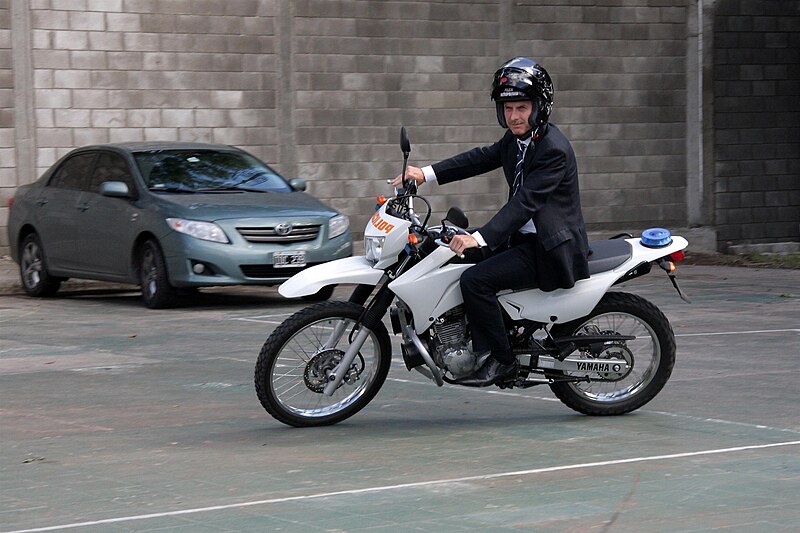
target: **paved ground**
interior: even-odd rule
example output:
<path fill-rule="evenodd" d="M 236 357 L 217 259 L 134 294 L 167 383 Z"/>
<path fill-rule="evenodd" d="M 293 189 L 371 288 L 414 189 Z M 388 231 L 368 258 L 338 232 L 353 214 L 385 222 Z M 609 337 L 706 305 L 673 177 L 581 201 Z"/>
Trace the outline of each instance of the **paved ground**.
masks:
<path fill-rule="evenodd" d="M 678 269 L 683 288 L 695 300 L 691 306 L 680 301 L 663 274 L 655 272 L 623 287 L 651 299 L 670 317 L 678 339 L 678 364 L 665 390 L 645 408 L 624 417 L 592 418 L 572 413 L 545 388 L 514 391 L 437 388 L 396 360 L 385 386 L 370 406 L 347 422 L 328 428 L 309 430 L 288 428 L 270 418 L 259 406 L 252 387 L 252 365 L 268 332 L 299 305 L 281 299 L 273 289 L 216 289 L 204 291 L 179 310 L 151 311 L 142 307 L 138 293 L 98 286 L 67 288 L 59 299 L 32 300 L 11 289 L 0 297 L 0 531 L 401 531 L 710 531 L 796 531 L 800 518 L 800 392 L 795 374 L 800 362 L 800 271 L 691 266 Z"/>

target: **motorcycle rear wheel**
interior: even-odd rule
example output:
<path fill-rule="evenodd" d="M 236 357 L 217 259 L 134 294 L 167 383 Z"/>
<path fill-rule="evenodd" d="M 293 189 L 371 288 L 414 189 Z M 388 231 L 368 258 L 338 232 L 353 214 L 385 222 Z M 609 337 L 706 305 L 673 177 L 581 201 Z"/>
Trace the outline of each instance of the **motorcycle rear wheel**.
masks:
<path fill-rule="evenodd" d="M 358 322 L 364 307 L 349 302 L 331 301 L 313 305 L 297 312 L 281 324 L 264 343 L 255 367 L 255 386 L 258 398 L 266 411 L 279 421 L 295 427 L 306 427 L 330 425 L 349 418 L 368 404 L 377 393 L 386 379 L 391 361 L 391 342 L 385 326 L 380 323 L 370 332 L 341 386 L 329 397 L 322 392 L 329 372 L 335 367 L 356 335 L 354 330 L 361 326 Z M 338 343 L 333 347 L 325 346 L 335 327 L 343 323 L 345 327 Z"/>
<path fill-rule="evenodd" d="M 653 304 L 636 295 L 620 292 L 608 292 L 601 300 L 592 312 L 585 317 L 554 327 L 552 332 L 556 337 L 578 335 L 596 326 L 601 332 L 636 336 L 635 340 L 623 342 L 626 350 L 622 350 L 632 367 L 629 373 L 617 381 L 567 382 L 556 382 L 550 385 L 552 391 L 563 403 L 574 410 L 587 415 L 620 415 L 638 409 L 654 398 L 662 389 L 670 377 L 675 361 L 676 346 L 673 331 L 666 316 Z"/>

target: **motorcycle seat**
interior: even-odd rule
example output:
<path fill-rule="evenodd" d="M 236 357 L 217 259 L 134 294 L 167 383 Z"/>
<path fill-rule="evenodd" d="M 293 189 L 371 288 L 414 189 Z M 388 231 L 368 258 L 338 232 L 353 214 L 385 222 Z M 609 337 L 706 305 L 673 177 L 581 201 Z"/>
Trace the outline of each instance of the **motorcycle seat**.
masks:
<path fill-rule="evenodd" d="M 632 254 L 632 248 L 630 244 L 623 239 L 609 239 L 605 240 L 593 241 L 589 243 L 590 253 L 588 258 L 590 275 L 610 270 L 620 265 L 629 259 Z"/>

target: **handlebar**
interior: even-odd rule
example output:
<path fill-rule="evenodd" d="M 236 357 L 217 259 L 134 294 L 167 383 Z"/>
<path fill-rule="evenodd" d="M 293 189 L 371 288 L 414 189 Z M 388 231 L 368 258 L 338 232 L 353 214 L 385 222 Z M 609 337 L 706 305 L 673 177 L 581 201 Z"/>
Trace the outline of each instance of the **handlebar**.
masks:
<path fill-rule="evenodd" d="M 407 187 L 395 188 L 396 196 L 388 201 L 392 203 L 387 206 L 388 214 L 407 220 L 412 224 L 411 231 L 430 239 L 438 246 L 449 248 L 449 244 L 456 235 L 469 235 L 467 231 L 459 227 L 445 224 L 438 226 L 427 227 L 427 223 L 430 217 L 432 210 L 430 203 L 424 197 L 416 195 L 416 183 L 411 179 Z M 414 211 L 412 201 L 413 197 L 423 201 L 428 208 L 428 212 L 423 222 Z M 464 254 L 457 254 L 460 258 L 464 258 Z"/>
<path fill-rule="evenodd" d="M 449 248 L 449 244 L 456 235 L 468 235 L 468 232 L 464 229 L 453 226 L 444 225 L 428 229 L 428 236 L 432 238 L 435 244 L 441 247 L 445 247 Z M 462 254 L 457 254 L 459 258 L 464 259 L 466 255 Z M 442 231 L 435 231 L 440 227 Z"/>

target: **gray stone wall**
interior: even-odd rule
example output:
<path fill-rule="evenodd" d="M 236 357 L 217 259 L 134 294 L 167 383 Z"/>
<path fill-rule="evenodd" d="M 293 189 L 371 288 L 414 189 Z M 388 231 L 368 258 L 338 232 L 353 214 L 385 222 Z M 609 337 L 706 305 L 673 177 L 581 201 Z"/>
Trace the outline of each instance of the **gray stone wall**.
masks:
<path fill-rule="evenodd" d="M 7 3 L 0 5 L 0 234 L 0 252 L 5 244 L 5 217 L 7 202 L 11 192 L 17 185 L 17 176 L 15 171 L 14 130 L 14 75 L 12 65 L 11 27 L 11 13 Z"/>
<path fill-rule="evenodd" d="M 274 24 L 272 3 L 233 1 L 220 2 L 135 0 L 71 0 L 33 0 L 31 16 L 36 124 L 36 165 L 38 174 L 73 147 L 93 143 L 151 140 L 179 140 L 235 144 L 251 150 L 265 159 L 275 160 Z"/>
<path fill-rule="evenodd" d="M 292 3 L 293 36 L 292 43 L 297 172 L 311 180 L 311 191 L 350 215 L 355 231 L 360 233 L 375 204 L 375 196 L 392 192 L 384 181 L 401 172 L 400 125 L 408 127 L 412 143 L 411 163 L 422 165 L 476 145 L 493 142 L 501 133 L 486 91 L 499 62 L 497 35 L 501 33 L 497 2 L 389 2 L 300 0 Z M 488 219 L 501 200 L 503 183 L 497 173 L 487 178 L 471 180 L 467 185 L 440 188 L 436 186 L 425 187 L 434 207 L 440 214 L 452 204 L 460 205 L 475 223 Z"/>
<path fill-rule="evenodd" d="M 580 167 L 584 214 L 590 230 L 641 230 L 651 226 L 686 227 L 686 155 L 685 151 L 686 53 L 686 10 L 683 2 L 635 1 L 568 3 L 551 0 L 527 0 L 514 5 L 514 53 L 539 56 L 554 78 L 557 98 L 553 121 L 561 126 L 574 145 Z"/>
<path fill-rule="evenodd" d="M 556 86 L 556 107 L 552 118 L 574 142 L 580 168 L 584 210 L 590 230 L 603 234 L 652 226 L 687 227 L 687 129 L 693 125 L 687 117 L 687 0 L 597 0 L 590 2 L 564 2 L 560 0 L 382 0 L 11 0 L 11 20 L 0 7 L 0 70 L 7 53 L 13 68 L 0 74 L 0 251 L 6 246 L 7 201 L 17 185 L 30 182 L 72 147 L 97 142 L 170 139 L 231 143 L 252 151 L 288 176 L 308 179 L 310 192 L 351 216 L 354 231 L 360 233 L 374 206 L 374 196 L 389 192 L 384 181 L 400 172 L 399 127 L 407 125 L 413 142 L 412 163 L 422 165 L 498 138 L 501 134 L 488 93 L 491 75 L 501 62 L 518 54 L 537 58 L 549 69 Z M 466 209 L 474 225 L 484 222 L 502 203 L 507 192 L 498 172 L 449 186 L 427 186 L 427 193 L 438 215 L 454 204 Z"/>
<path fill-rule="evenodd" d="M 714 24 L 715 56 L 714 85 L 715 99 L 716 219 L 719 242 L 731 244 L 800 241 L 800 3 L 795 0 L 773 0 L 766 2 L 739 0 L 723 0 L 718 3 Z"/>

